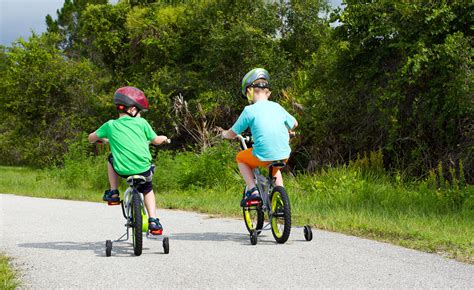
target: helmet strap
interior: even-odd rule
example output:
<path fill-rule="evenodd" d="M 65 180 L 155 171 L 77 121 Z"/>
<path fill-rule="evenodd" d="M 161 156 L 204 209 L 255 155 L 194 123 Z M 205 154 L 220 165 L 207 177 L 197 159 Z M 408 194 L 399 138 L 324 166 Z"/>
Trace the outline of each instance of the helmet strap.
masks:
<path fill-rule="evenodd" d="M 124 113 L 132 117 L 136 117 L 140 112 L 140 110 L 139 109 L 135 107 L 136 109 L 135 113 L 134 114 L 128 111 L 132 107 L 127 107 L 123 105 L 117 105 L 116 108 L 119 114 L 120 113 Z"/>
<path fill-rule="evenodd" d="M 139 109 L 135 107 L 135 113 L 133 114 L 129 112 L 129 110 L 126 111 L 126 115 L 127 114 L 132 117 L 136 117 L 140 112 L 140 111 Z"/>

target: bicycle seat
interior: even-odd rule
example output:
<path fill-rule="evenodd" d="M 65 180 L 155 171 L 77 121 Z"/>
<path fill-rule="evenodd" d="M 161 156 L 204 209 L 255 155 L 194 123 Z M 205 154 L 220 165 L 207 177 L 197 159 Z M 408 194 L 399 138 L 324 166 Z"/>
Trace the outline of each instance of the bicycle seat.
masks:
<path fill-rule="evenodd" d="M 286 166 L 286 163 L 283 161 L 275 161 L 269 164 L 270 169 L 271 167 L 276 168 L 282 168 Z"/>
<path fill-rule="evenodd" d="M 146 178 L 144 176 L 140 175 L 131 175 L 133 176 L 129 176 L 126 180 L 126 182 L 130 185 L 134 184 L 135 185 L 140 184 L 144 184 L 146 182 Z"/>

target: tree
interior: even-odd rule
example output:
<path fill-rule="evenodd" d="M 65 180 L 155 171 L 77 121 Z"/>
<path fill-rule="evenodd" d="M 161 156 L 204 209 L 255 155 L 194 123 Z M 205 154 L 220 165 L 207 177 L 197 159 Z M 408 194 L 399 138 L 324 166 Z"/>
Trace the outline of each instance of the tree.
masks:
<path fill-rule="evenodd" d="M 74 139 L 80 132 L 92 130 L 103 116 L 101 110 L 104 95 L 103 91 L 107 80 L 102 71 L 95 67 L 87 60 L 67 60 L 56 47 L 61 38 L 56 34 L 45 34 L 39 37 L 34 35 L 27 41 L 20 41 L 13 45 L 7 53 L 7 69 L 2 72 L 0 103 L 0 108 L 4 114 L 1 120 L 0 129 L 2 133 L 0 149 L 3 164 L 27 164 L 39 166 L 47 166 L 61 162 L 62 156 L 67 150 L 68 140 Z"/>
<path fill-rule="evenodd" d="M 47 31 L 57 33 L 62 36 L 62 40 L 60 43 L 60 47 L 70 56 L 80 56 L 76 53 L 80 50 L 81 45 L 81 41 L 78 35 L 79 24 L 80 18 L 83 12 L 89 4 L 104 4 L 108 3 L 108 0 L 65 0 L 62 8 L 57 10 L 57 20 L 53 20 L 52 16 L 48 14 L 46 18 Z"/>
<path fill-rule="evenodd" d="M 335 29 L 332 45 L 336 50 L 335 54 L 329 51 L 325 54 L 335 62 L 321 75 L 311 75 L 310 82 L 322 83 L 323 93 L 317 101 L 323 104 L 320 114 L 328 118 L 323 121 L 329 134 L 323 142 L 317 142 L 319 148 L 332 147 L 335 156 L 341 156 L 345 161 L 358 152 L 375 150 L 379 147 L 384 149 L 387 164 L 393 167 L 407 170 L 412 173 L 421 174 L 436 166 L 439 161 L 455 166 L 463 160 L 467 174 L 473 179 L 472 128 L 473 124 L 472 81 L 472 53 L 469 23 L 472 19 L 472 5 L 459 2 L 447 3 L 438 3 L 386 1 L 363 4 L 358 1 L 346 1 L 347 5 L 335 18 L 342 24 Z M 315 68 L 321 68 L 316 59 L 313 63 Z"/>

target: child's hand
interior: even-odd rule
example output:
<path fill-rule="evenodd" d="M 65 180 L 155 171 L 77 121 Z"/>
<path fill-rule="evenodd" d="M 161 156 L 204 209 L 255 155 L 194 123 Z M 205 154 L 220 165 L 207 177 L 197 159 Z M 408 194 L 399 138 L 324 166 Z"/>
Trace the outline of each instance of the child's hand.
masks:
<path fill-rule="evenodd" d="M 171 141 L 167 136 L 161 135 L 160 136 L 156 136 L 152 141 L 151 144 L 156 145 L 160 145 L 164 143 L 170 143 Z"/>
<path fill-rule="evenodd" d="M 231 140 L 233 139 L 238 135 L 236 134 L 230 129 L 228 130 L 223 130 L 221 133 L 221 138 L 225 139 L 229 139 Z"/>
<path fill-rule="evenodd" d="M 289 137 L 292 138 L 296 137 L 297 133 L 295 131 L 289 130 Z"/>
<path fill-rule="evenodd" d="M 219 134 L 221 138 L 225 139 L 226 130 L 221 127 L 217 126 L 214 129 L 215 132 Z"/>
<path fill-rule="evenodd" d="M 160 139 L 160 140 L 159 144 L 163 144 L 163 143 L 167 144 L 171 143 L 171 141 L 167 136 L 163 135 L 157 137 L 161 138 Z"/>

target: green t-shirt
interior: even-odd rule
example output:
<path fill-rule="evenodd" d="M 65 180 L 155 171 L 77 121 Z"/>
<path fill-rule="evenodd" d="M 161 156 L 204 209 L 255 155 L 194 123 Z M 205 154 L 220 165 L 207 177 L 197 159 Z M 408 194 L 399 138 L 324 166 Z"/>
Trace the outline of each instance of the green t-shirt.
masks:
<path fill-rule="evenodd" d="M 108 138 L 114 160 L 113 163 L 115 171 L 121 175 L 130 175 L 142 173 L 146 171 L 150 168 L 152 159 L 149 148 L 149 142 L 153 140 L 157 135 L 146 120 L 140 117 L 123 116 L 118 119 L 110 120 L 102 125 L 96 132 L 98 138 Z"/>

